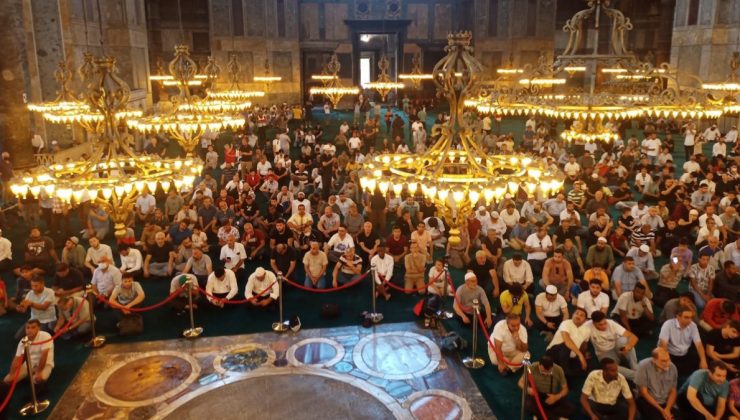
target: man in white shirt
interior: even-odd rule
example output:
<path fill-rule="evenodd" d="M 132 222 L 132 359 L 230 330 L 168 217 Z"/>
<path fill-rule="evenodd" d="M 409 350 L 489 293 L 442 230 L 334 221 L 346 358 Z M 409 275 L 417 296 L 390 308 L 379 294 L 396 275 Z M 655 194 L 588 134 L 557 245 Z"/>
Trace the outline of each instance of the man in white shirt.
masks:
<path fill-rule="evenodd" d="M 530 235 L 525 242 L 525 250 L 527 253 L 527 259 L 532 269 L 533 275 L 540 278 L 548 252 L 552 251 L 553 244 L 547 232 L 547 228 L 543 227 L 539 227 L 537 232 Z"/>
<path fill-rule="evenodd" d="M 248 278 L 245 290 L 245 297 L 252 300 L 248 302 L 248 306 L 252 308 L 264 310 L 274 310 L 279 296 L 279 286 L 276 275 L 272 272 L 259 267 Z"/>
<path fill-rule="evenodd" d="M 586 371 L 587 367 L 587 361 L 585 355 L 590 334 L 590 329 L 585 325 L 587 318 L 586 311 L 581 307 L 576 307 L 571 318 L 561 322 L 547 348 L 546 354 L 550 355 L 557 364 L 563 368 L 567 375 L 582 376 Z"/>
<path fill-rule="evenodd" d="M 38 385 L 47 381 L 54 367 L 54 343 L 49 333 L 41 330 L 41 326 L 39 321 L 35 319 L 27 321 L 24 328 L 25 336 L 32 344 L 29 349 L 31 369 L 34 383 Z M 9 372 L 4 378 L 5 384 L 12 384 L 16 372 L 18 371 L 17 382 L 27 378 L 28 374 L 27 369 L 24 363 L 25 347 L 22 340 L 17 346 L 16 353 Z M 44 341 L 44 344 L 33 345 L 33 343 L 40 343 Z"/>
<path fill-rule="evenodd" d="M 310 201 L 305 197 L 305 193 L 302 191 L 297 192 L 297 198 L 292 201 L 291 208 L 291 214 L 296 214 L 298 211 L 298 206 L 302 204 L 305 208 L 306 214 L 311 214 L 311 205 Z"/>
<path fill-rule="evenodd" d="M 625 361 L 629 367 L 619 366 L 619 372 L 628 379 L 633 380 L 637 366 L 637 359 L 636 352 L 634 348 L 638 340 L 637 336 L 628 331 L 623 327 L 609 318 L 602 311 L 598 311 L 593 313 L 590 321 L 585 324 L 591 329 L 590 334 L 590 339 L 593 345 L 598 360 L 609 358 L 616 361 Z"/>
<path fill-rule="evenodd" d="M 244 262 L 247 256 L 246 251 L 242 243 L 237 241 L 234 235 L 230 234 L 227 238 L 227 242 L 221 249 L 219 259 L 224 263 L 224 267 L 238 274 L 239 270 L 243 270 Z"/>
<path fill-rule="evenodd" d="M 142 192 L 136 200 L 135 205 L 136 210 L 138 217 L 140 221 L 144 221 L 148 216 L 153 214 L 156 208 L 156 201 L 155 197 L 150 194 L 147 187 Z"/>
<path fill-rule="evenodd" d="M 355 151 L 359 151 L 362 146 L 362 141 L 359 137 L 359 132 L 354 130 L 353 135 L 353 136 L 349 138 L 348 143 L 348 148 L 350 152 L 351 153 Z"/>
<path fill-rule="evenodd" d="M 557 288 L 553 285 L 548 285 L 545 291 L 537 295 L 535 299 L 535 308 L 536 316 L 535 325 L 541 332 L 540 334 L 546 336 L 546 341 L 550 341 L 553 337 L 553 333 L 555 332 L 562 321 L 569 319 L 569 314 L 566 301 L 564 297 L 558 294 Z"/>
<path fill-rule="evenodd" d="M 576 161 L 575 155 L 571 154 L 569 157 L 569 161 L 564 166 L 563 170 L 567 177 L 573 182 L 577 180 L 579 175 L 580 175 L 581 169 L 580 165 Z"/>
<path fill-rule="evenodd" d="M 606 314 L 609 304 L 609 298 L 607 294 L 602 291 L 602 284 L 600 279 L 595 278 L 589 281 L 589 290 L 579 293 L 577 300 L 577 306 L 585 310 L 587 318 L 590 318 L 594 312 L 599 311 Z"/>
<path fill-rule="evenodd" d="M 394 264 L 394 260 L 392 256 L 386 253 L 387 248 L 385 244 L 381 242 L 377 248 L 377 253 L 370 259 L 370 265 L 374 270 L 374 279 L 378 292 L 383 295 L 386 300 L 390 299 L 389 291 L 385 285 L 385 281 L 391 279 L 393 275 Z"/>
<path fill-rule="evenodd" d="M 689 158 L 683 165 L 683 172 L 686 173 L 691 173 L 698 172 L 702 171 L 700 166 L 696 160 L 696 155 L 691 154 Z"/>
<path fill-rule="evenodd" d="M 12 267 L 12 245 L 10 241 L 6 238 L 2 236 L 2 229 L 0 229 L 0 273 L 2 272 L 9 271 Z"/>
<path fill-rule="evenodd" d="M 106 244 L 102 244 L 99 239 L 95 237 L 91 237 L 89 240 L 90 247 L 87 251 L 85 261 L 85 266 L 91 274 L 103 258 L 103 257 L 107 257 L 108 260 L 112 261 L 113 259 L 112 251 L 110 246 Z"/>
<path fill-rule="evenodd" d="M 613 318 L 629 331 L 638 336 L 641 337 L 650 335 L 655 319 L 650 301 L 646 295 L 646 287 L 641 283 L 637 283 L 633 290 L 622 294 L 619 298 L 611 314 Z"/>
<path fill-rule="evenodd" d="M 705 130 L 702 135 L 702 137 L 706 140 L 704 141 L 712 142 L 716 141 L 720 136 L 721 138 L 721 134 L 716 124 L 713 124 Z"/>
<path fill-rule="evenodd" d="M 643 140 L 641 146 L 642 152 L 646 154 L 648 158 L 649 164 L 654 167 L 657 165 L 657 159 L 662 145 L 660 139 L 658 139 L 656 133 L 650 133 L 647 138 Z"/>
<path fill-rule="evenodd" d="M 723 137 L 719 137 L 716 142 L 713 146 L 712 151 L 712 157 L 716 157 L 721 156 L 726 157 L 727 155 L 727 145 L 725 144 L 725 140 Z"/>
<path fill-rule="evenodd" d="M 527 290 L 533 283 L 533 276 L 531 267 L 529 263 L 523 259 L 521 253 L 516 252 L 512 258 L 504 262 L 502 271 L 504 280 L 507 286 L 517 283 L 522 285 L 523 289 Z"/>
<path fill-rule="evenodd" d="M 526 329 L 521 326 L 521 315 L 517 314 L 509 313 L 504 320 L 499 321 L 494 327 L 491 337 L 494 341 L 495 349 L 489 345 L 488 348 L 489 357 L 492 363 L 498 367 L 499 373 L 503 374 L 508 370 L 515 373 L 521 366 L 513 366 L 521 363 L 525 355 L 528 351 L 528 337 Z M 499 360 L 502 356 L 505 360 Z"/>
<path fill-rule="evenodd" d="M 126 244 L 122 244 L 118 246 L 121 263 L 120 270 L 122 274 L 125 273 L 129 273 L 135 278 L 139 277 L 142 273 L 143 258 L 141 253 L 137 248 L 133 248 Z"/>
<path fill-rule="evenodd" d="M 345 253 L 348 248 L 354 248 L 355 246 L 353 238 L 348 234 L 345 226 L 341 224 L 338 230 L 329 240 L 325 245 L 324 251 L 328 256 L 330 261 L 337 262 L 341 256 Z"/>
<path fill-rule="evenodd" d="M 737 127 L 733 125 L 729 131 L 725 134 L 725 142 L 730 149 L 734 147 L 738 137 L 738 132 Z"/>
<path fill-rule="evenodd" d="M 229 269 L 217 268 L 208 276 L 206 285 L 207 300 L 216 307 L 224 308 L 224 300 L 231 300 L 238 293 L 238 288 L 235 273 Z"/>
<path fill-rule="evenodd" d="M 588 376 L 583 386 L 580 401 L 583 408 L 589 418 L 594 419 L 623 419 L 634 420 L 636 415 L 636 405 L 629 385 L 625 377 L 618 371 L 618 364 L 614 359 L 604 358 L 601 362 L 601 369 L 592 371 Z M 624 402 L 619 399 L 620 395 L 624 398 Z"/>

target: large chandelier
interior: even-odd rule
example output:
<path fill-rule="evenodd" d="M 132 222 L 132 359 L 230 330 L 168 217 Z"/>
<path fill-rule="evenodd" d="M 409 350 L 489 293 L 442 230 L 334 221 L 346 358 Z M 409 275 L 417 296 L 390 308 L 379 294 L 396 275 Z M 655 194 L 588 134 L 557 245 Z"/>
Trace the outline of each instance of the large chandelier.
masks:
<path fill-rule="evenodd" d="M 450 105 L 450 120 L 442 129 L 442 134 L 438 141 L 422 155 L 397 153 L 381 154 L 364 163 L 359 171 L 361 187 L 372 194 L 377 190 L 384 194 L 392 191 L 398 195 L 405 191 L 413 196 L 418 191 L 435 203 L 440 211 L 451 224 L 450 244 L 459 243 L 461 219 L 480 203 L 501 200 L 506 193 L 517 193 L 521 187 L 531 194 L 538 190 L 545 193 L 561 189 L 563 177 L 559 170 L 549 167 L 541 160 L 536 160 L 524 155 L 489 155 L 474 141 L 472 131 L 463 118 L 463 106 L 466 97 L 478 93 L 482 65 L 472 56 L 471 32 L 448 34 L 447 56 L 437 63 L 432 74 L 438 93 L 445 96 Z"/>
<path fill-rule="evenodd" d="M 650 62 L 638 60 L 625 43 L 632 26 L 631 21 L 620 11 L 611 7 L 612 0 L 589 0 L 587 9 L 577 12 L 566 23 L 563 29 L 570 36 L 564 52 L 551 62 L 543 55 L 535 66 L 525 66 L 521 73 L 512 72 L 505 75 L 517 74 L 518 84 L 496 83 L 477 100 L 467 103 L 477 107 L 478 111 L 506 115 L 541 115 L 553 119 L 576 120 L 583 131 L 573 129 L 568 138 L 588 141 L 610 137 L 608 132 L 598 129 L 619 120 L 643 117 L 719 118 L 724 109 L 711 99 L 696 76 L 681 74 L 666 63 L 656 67 Z M 587 52 L 585 43 L 588 37 L 586 20 L 593 20 L 596 34 L 604 24 L 598 20 L 604 15 L 609 19 L 610 37 L 607 52 L 599 51 L 599 40 L 593 41 L 594 49 Z"/>
<path fill-rule="evenodd" d="M 118 237 L 125 235 L 125 224 L 140 193 L 146 189 L 154 193 L 159 186 L 165 191 L 191 184 L 202 169 L 202 165 L 190 159 L 160 159 L 136 154 L 132 148 L 132 137 L 126 133 L 122 120 L 127 113 L 125 109 L 130 97 L 130 87 L 116 74 L 114 57 L 105 57 L 94 60 L 95 69 L 84 97 L 90 112 L 101 116 L 101 122 L 95 126 L 96 133 L 91 155 L 82 160 L 36 168 L 22 175 L 11 183 L 10 189 L 16 196 L 25 197 L 28 193 L 38 198 L 42 191 L 49 196 L 58 198 L 67 203 L 73 202 L 80 203 L 87 197 L 102 206 L 109 214 L 115 225 L 115 232 Z"/>
<path fill-rule="evenodd" d="M 230 102 L 236 104 L 241 112 L 250 106 L 242 107 L 242 105 L 251 104 L 251 98 L 264 97 L 265 91 L 253 91 L 242 89 L 239 84 L 239 75 L 241 67 L 235 54 L 231 54 L 230 58 L 227 64 L 227 70 L 229 77 L 230 85 L 227 89 L 221 90 L 208 90 L 207 99 Z"/>
<path fill-rule="evenodd" d="M 269 92 L 273 83 L 280 82 L 283 77 L 274 75 L 271 73 L 269 59 L 265 57 L 264 66 L 264 75 L 258 76 L 253 77 L 253 81 L 257 83 L 263 83 L 265 87 L 265 91 Z"/>
<path fill-rule="evenodd" d="M 729 63 L 730 69 L 730 76 L 725 81 L 706 83 L 702 84 L 703 88 L 712 92 L 712 96 L 718 103 L 723 105 L 725 112 L 735 114 L 740 113 L 740 77 L 737 76 L 737 72 L 740 65 L 740 52 L 736 51 L 733 55 Z"/>
<path fill-rule="evenodd" d="M 204 99 L 191 95 L 189 82 L 193 79 L 197 66 L 190 56 L 189 49 L 186 45 L 177 45 L 175 49 L 175 57 L 168 65 L 171 76 L 178 82 L 179 95 L 173 97 L 174 110 L 168 113 L 140 118 L 133 118 L 128 120 L 128 126 L 144 134 L 157 133 L 164 133 L 176 139 L 189 157 L 199 143 L 202 136 L 206 131 L 220 131 L 226 129 L 235 129 L 245 124 L 245 118 L 232 112 L 236 110 L 229 102 L 208 98 Z"/>
<path fill-rule="evenodd" d="M 362 85 L 366 89 L 375 89 L 381 97 L 381 101 L 384 102 L 388 94 L 391 90 L 404 88 L 404 84 L 399 82 L 393 82 L 388 74 L 389 62 L 386 55 L 382 55 L 378 62 L 378 67 L 380 72 L 375 82 L 369 82 Z"/>
<path fill-rule="evenodd" d="M 420 88 L 421 84 L 424 80 L 430 80 L 433 78 L 432 74 L 426 74 L 422 72 L 421 63 L 421 52 L 416 51 L 412 58 L 412 70 L 410 73 L 400 74 L 398 76 L 400 80 L 409 80 L 416 89 Z"/>
<path fill-rule="evenodd" d="M 334 107 L 338 106 L 339 102 L 344 95 L 356 95 L 360 92 L 359 88 L 353 86 L 349 87 L 344 87 L 338 75 L 342 67 L 335 52 L 331 57 L 325 68 L 327 73 L 331 77 L 327 79 L 323 87 L 312 87 L 309 91 L 311 95 L 323 95 L 327 97 L 333 105 Z"/>

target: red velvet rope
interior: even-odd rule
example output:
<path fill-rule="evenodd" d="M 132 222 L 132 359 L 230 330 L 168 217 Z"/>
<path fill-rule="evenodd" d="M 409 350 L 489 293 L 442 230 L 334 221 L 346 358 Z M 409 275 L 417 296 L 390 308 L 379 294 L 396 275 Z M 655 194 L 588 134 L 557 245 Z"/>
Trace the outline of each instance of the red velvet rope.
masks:
<path fill-rule="evenodd" d="M 256 295 L 252 296 L 252 297 L 240 300 L 229 300 L 224 298 L 220 298 L 209 293 L 198 285 L 198 289 L 208 297 L 219 302 L 226 304 L 244 304 L 252 301 L 268 293 L 277 282 L 277 280 L 272 283 L 266 288 L 262 291 Z"/>
<path fill-rule="evenodd" d="M 370 271 L 368 271 L 350 282 L 340 286 L 332 288 L 324 289 L 319 289 L 309 288 L 302 285 L 287 278 L 283 280 L 292 286 L 305 291 L 316 293 L 328 293 L 346 289 L 351 287 L 357 284 L 369 275 Z"/>
<path fill-rule="evenodd" d="M 55 340 L 64 333 L 71 325 L 77 317 L 82 309 L 83 305 L 87 304 L 86 300 L 83 299 L 83 303 L 78 306 L 78 307 L 64 326 L 56 333 L 46 340 L 31 343 L 31 345 L 41 345 L 46 344 Z"/>
<path fill-rule="evenodd" d="M 23 367 L 24 362 L 24 358 L 25 357 L 21 356 L 20 361 L 14 375 L 7 394 L 5 398 L 0 406 L 0 414 L 6 408 L 13 394 L 16 387 L 20 372 Z M 29 378 L 29 380 L 33 380 L 33 378 Z"/>
<path fill-rule="evenodd" d="M 160 302 L 146 307 L 132 308 L 126 308 L 116 302 L 110 301 L 99 295 L 98 298 L 102 302 L 108 303 L 112 307 L 121 311 L 126 310 L 133 312 L 143 312 L 152 310 L 160 307 L 166 304 L 171 301 L 175 298 L 181 293 L 185 286 L 182 286 L 172 293 L 164 300 Z"/>
<path fill-rule="evenodd" d="M 520 363 L 514 363 L 510 361 L 505 358 L 500 350 L 494 345 L 488 332 L 482 317 L 480 314 L 477 314 L 478 321 L 482 329 L 490 347 L 494 350 L 498 359 L 507 365 L 513 367 L 520 367 L 524 364 Z"/>
<path fill-rule="evenodd" d="M 530 385 L 537 405 L 540 413 L 543 419 L 546 420 L 548 419 L 543 407 L 537 391 L 535 386 L 534 379 L 533 375 L 527 370 L 526 374 L 529 380 Z"/>

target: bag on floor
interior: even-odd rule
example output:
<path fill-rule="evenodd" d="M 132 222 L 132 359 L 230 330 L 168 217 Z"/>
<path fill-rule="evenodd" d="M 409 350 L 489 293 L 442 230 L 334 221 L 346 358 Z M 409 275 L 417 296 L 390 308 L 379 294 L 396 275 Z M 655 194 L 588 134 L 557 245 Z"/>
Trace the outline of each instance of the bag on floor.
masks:
<path fill-rule="evenodd" d="M 143 317 L 139 314 L 130 314 L 128 315 L 124 315 L 118 323 L 119 333 L 122 336 L 136 335 L 143 332 Z"/>
<path fill-rule="evenodd" d="M 452 331 L 446 334 L 440 341 L 440 348 L 445 351 L 452 352 L 458 351 L 466 349 L 468 345 L 467 341 L 460 336 L 457 332 Z"/>

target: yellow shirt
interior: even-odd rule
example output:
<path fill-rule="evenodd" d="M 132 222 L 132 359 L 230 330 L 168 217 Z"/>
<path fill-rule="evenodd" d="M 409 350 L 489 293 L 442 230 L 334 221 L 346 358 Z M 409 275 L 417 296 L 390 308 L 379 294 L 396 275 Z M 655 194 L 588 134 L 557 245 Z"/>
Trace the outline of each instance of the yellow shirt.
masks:
<path fill-rule="evenodd" d="M 515 303 L 514 298 L 512 294 L 507 290 L 499 296 L 501 307 L 507 306 L 512 308 L 510 312 L 517 315 L 521 315 L 523 310 L 524 304 L 526 302 L 528 302 L 528 295 L 524 292 Z"/>

